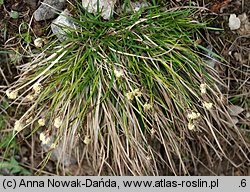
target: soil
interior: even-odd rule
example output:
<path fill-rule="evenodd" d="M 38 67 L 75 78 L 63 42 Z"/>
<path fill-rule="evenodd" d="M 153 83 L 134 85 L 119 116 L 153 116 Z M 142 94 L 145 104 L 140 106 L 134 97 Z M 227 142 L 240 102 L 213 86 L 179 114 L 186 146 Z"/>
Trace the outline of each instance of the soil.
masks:
<path fill-rule="evenodd" d="M 227 84 L 229 88 L 226 92 L 229 100 L 234 102 L 234 104 L 244 107 L 246 109 L 240 120 L 239 124 L 249 129 L 250 125 L 250 120 L 245 118 L 246 113 L 250 111 L 250 83 L 248 74 L 250 70 L 250 34 L 246 35 L 240 35 L 236 32 L 229 29 L 228 24 L 228 16 L 233 13 L 237 15 L 244 13 L 250 18 L 250 0 L 201 0 L 193 2 L 198 6 L 202 6 L 208 9 L 204 16 L 214 19 L 210 26 L 225 29 L 222 31 L 206 31 L 206 41 L 213 46 L 213 50 L 227 60 L 223 66 L 220 62 L 216 66 L 221 77 Z M 26 62 L 26 57 L 20 58 L 17 63 L 10 62 L 11 58 L 5 51 L 12 51 L 19 50 L 19 52 L 24 53 L 22 46 L 26 44 L 25 39 L 22 35 L 26 33 L 29 28 L 31 40 L 29 43 L 32 48 L 33 40 L 37 37 L 46 36 L 47 32 L 46 28 L 50 21 L 42 22 L 36 22 L 31 16 L 41 2 L 37 0 L 5 0 L 4 6 L 0 6 L 0 67 L 5 75 L 6 79 L 0 77 L 0 85 L 7 86 L 8 83 L 13 83 L 18 72 L 15 66 Z M 204 164 L 198 163 L 198 166 L 193 168 L 193 175 L 250 175 L 250 165 L 238 166 L 233 167 L 226 159 L 219 160 L 213 152 L 208 152 L 212 156 L 207 161 L 207 169 Z M 19 142 L 20 154 L 15 157 L 19 162 L 31 168 L 31 171 L 35 172 L 34 167 L 38 166 L 42 159 L 42 150 L 32 150 L 35 148 L 41 149 L 37 138 L 31 138 L 25 141 L 23 138 L 18 138 Z M 55 169 L 55 165 L 53 161 L 49 161 L 45 169 L 44 175 L 49 174 L 56 174 Z M 238 162 L 240 151 L 229 149 L 226 153 L 230 156 L 234 157 L 234 162 Z M 20 14 L 17 19 L 11 18 L 10 11 L 16 11 Z M 188 1 L 177 2 L 171 1 L 172 5 L 176 6 L 181 5 L 185 5 Z M 17 118 L 18 114 L 14 113 L 13 108 L 9 112 L 12 119 Z M 74 168 L 70 168 L 72 174 L 76 174 Z M 88 174 L 93 174 L 90 169 L 86 168 L 90 173 Z M 201 153 L 205 160 L 207 156 Z M 24 22 L 26 27 L 20 28 L 20 26 L 24 26 Z M 0 99 L 2 93 L 0 91 Z M 232 100 L 237 97 L 237 100 Z"/>

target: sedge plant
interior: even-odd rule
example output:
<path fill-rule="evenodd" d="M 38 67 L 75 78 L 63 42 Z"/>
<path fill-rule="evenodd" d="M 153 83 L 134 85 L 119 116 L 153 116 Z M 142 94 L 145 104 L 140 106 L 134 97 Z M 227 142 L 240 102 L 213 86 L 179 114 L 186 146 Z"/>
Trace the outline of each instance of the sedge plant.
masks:
<path fill-rule="evenodd" d="M 87 13 L 80 5 L 75 5 L 73 16 L 66 16 L 76 24 L 76 28 L 62 27 L 65 31 L 63 40 L 52 37 L 49 44 L 44 47 L 39 54 L 36 54 L 31 62 L 18 66 L 21 72 L 19 78 L 9 90 L 9 95 L 14 92 L 15 102 L 29 105 L 29 110 L 15 123 L 15 135 L 21 134 L 24 129 L 30 129 L 30 134 L 39 133 L 41 141 L 48 149 L 47 158 L 42 162 L 44 166 L 57 147 L 62 147 L 57 152 L 58 170 L 73 163 L 68 157 L 74 157 L 76 163 L 80 168 L 86 159 L 96 175 L 162 175 L 169 174 L 174 175 L 191 174 L 190 165 L 195 166 L 199 163 L 206 164 L 212 157 L 205 153 L 205 159 L 199 156 L 199 150 L 210 151 L 220 158 L 226 158 L 233 163 L 227 155 L 224 148 L 221 144 L 230 145 L 235 142 L 244 142 L 243 149 L 247 146 L 241 133 L 235 126 L 230 126 L 231 119 L 223 105 L 222 95 L 216 85 L 220 81 L 211 68 L 207 66 L 200 52 L 202 47 L 199 43 L 202 38 L 198 30 L 206 28 L 206 24 L 198 21 L 195 17 L 199 9 L 183 8 L 162 11 L 156 3 L 154 6 L 142 9 L 137 12 L 115 16 L 107 21 L 102 19 L 99 14 L 95 15 Z M 43 132 L 39 131 L 39 127 L 43 127 Z M 197 151 L 192 147 L 197 146 Z"/>

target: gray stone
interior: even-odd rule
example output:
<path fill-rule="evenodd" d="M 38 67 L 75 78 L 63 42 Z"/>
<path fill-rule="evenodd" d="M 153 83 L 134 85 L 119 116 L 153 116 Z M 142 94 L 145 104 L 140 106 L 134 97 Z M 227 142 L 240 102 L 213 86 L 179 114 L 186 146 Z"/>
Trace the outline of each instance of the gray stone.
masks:
<path fill-rule="evenodd" d="M 77 29 L 77 25 L 69 18 L 65 15 L 69 15 L 67 10 L 65 10 L 52 22 L 51 27 L 53 33 L 62 41 L 67 40 L 67 37 L 65 35 L 68 29 L 67 28 Z"/>
<path fill-rule="evenodd" d="M 10 169 L 6 168 L 0 168 L 0 176 L 13 176 L 13 174 L 11 174 Z"/>
<path fill-rule="evenodd" d="M 47 144 L 41 143 L 41 146 L 44 151 L 47 152 L 51 151 L 52 152 L 50 158 L 51 160 L 56 162 L 59 161 L 61 163 L 66 167 L 76 164 L 77 161 L 76 160 L 73 156 L 74 155 L 70 155 L 67 150 L 69 149 L 63 149 L 63 145 L 60 141 L 53 149 L 51 147 L 54 142 L 55 142 L 56 138 L 57 137 L 52 135 L 50 136 L 49 137 L 49 142 Z"/>
<path fill-rule="evenodd" d="M 44 20 L 51 19 L 55 18 L 58 13 L 62 10 L 66 2 L 66 0 L 44 0 L 42 3 L 34 13 L 34 17 L 36 21 L 40 21 Z"/>
<path fill-rule="evenodd" d="M 241 21 L 240 20 L 235 14 L 231 14 L 229 18 L 229 25 L 228 23 L 230 30 L 235 30 L 239 29 L 241 25 Z"/>
<path fill-rule="evenodd" d="M 129 13 L 137 12 L 141 9 L 144 9 L 149 7 L 150 5 L 151 4 L 145 1 L 146 2 L 141 1 L 143 2 L 135 1 L 137 2 L 131 2 L 131 4 L 127 5 L 126 8 L 126 12 Z M 122 12 L 125 8 L 125 2 L 122 6 Z"/>
<path fill-rule="evenodd" d="M 38 0 L 24 0 L 24 4 L 25 3 L 32 9 L 30 10 L 35 10 L 37 5 Z"/>
<path fill-rule="evenodd" d="M 82 0 L 82 5 L 88 12 L 93 13 L 97 13 L 98 11 L 98 5 L 99 7 L 100 12 L 101 10 L 101 15 L 105 20 L 109 20 L 111 15 L 113 15 L 114 5 L 116 1 L 117 0 Z"/>

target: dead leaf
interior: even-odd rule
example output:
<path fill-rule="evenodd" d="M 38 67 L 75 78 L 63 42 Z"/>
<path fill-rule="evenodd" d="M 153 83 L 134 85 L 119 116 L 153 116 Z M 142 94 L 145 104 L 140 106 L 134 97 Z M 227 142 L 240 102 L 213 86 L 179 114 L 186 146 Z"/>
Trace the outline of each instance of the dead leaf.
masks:
<path fill-rule="evenodd" d="M 245 110 L 241 107 L 236 105 L 231 105 L 230 107 L 229 105 L 228 111 L 231 116 L 237 116 Z"/>
<path fill-rule="evenodd" d="M 234 172 L 234 176 L 242 176 L 242 174 L 240 170 L 238 169 Z"/>
<path fill-rule="evenodd" d="M 216 13 L 220 13 L 220 10 L 228 5 L 231 1 L 232 0 L 224 0 L 220 2 L 218 2 L 214 4 L 213 5 L 210 9 L 212 12 Z"/>

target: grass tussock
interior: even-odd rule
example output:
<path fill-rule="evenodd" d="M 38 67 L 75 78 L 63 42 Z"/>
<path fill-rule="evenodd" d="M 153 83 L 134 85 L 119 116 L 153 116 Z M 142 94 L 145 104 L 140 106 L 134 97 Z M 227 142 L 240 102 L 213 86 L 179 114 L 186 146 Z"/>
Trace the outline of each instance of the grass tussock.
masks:
<path fill-rule="evenodd" d="M 206 28 L 205 24 L 196 20 L 195 15 L 198 10 L 192 9 L 181 9 L 162 11 L 156 6 L 131 14 L 127 14 L 104 22 L 99 15 L 88 14 L 80 7 L 76 6 L 73 20 L 77 25 L 77 29 L 65 28 L 67 40 L 61 42 L 56 39 L 45 46 L 41 53 L 35 55 L 32 61 L 23 65 L 19 66 L 20 74 L 19 78 L 8 91 L 9 96 L 17 103 L 29 106 L 28 110 L 15 124 L 15 134 L 20 134 L 26 129 L 31 135 L 36 132 L 40 133 L 41 142 L 48 147 L 48 158 L 60 146 L 60 150 L 58 162 L 66 167 L 70 164 L 67 157 L 74 157 L 80 168 L 85 160 L 94 168 L 95 174 L 124 175 L 159 175 L 172 174 L 176 175 L 191 174 L 190 169 L 199 164 L 211 165 L 214 158 L 225 158 L 234 163 L 227 155 L 227 148 L 235 144 L 243 156 L 250 152 L 241 133 L 233 123 L 224 105 L 223 96 L 215 84 L 221 80 L 207 71 L 213 71 L 204 62 L 199 53 L 201 47 L 198 43 L 202 38 L 198 30 Z M 199 157 L 200 151 L 206 155 Z M 43 166 L 49 159 L 45 158 Z"/>

